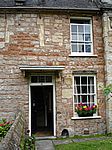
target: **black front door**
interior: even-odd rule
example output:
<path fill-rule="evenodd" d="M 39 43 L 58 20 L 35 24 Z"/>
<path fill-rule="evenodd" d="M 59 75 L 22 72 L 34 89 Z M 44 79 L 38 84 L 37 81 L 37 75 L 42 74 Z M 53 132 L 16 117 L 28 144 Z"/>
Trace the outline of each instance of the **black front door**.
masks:
<path fill-rule="evenodd" d="M 31 86 L 31 130 L 32 134 L 37 134 L 38 136 L 42 136 L 53 135 L 53 86 Z"/>

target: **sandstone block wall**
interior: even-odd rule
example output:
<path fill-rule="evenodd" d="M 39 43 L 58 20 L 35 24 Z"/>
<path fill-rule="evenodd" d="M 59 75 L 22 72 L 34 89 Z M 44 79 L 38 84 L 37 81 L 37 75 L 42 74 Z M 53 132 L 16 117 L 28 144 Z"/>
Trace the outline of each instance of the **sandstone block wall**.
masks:
<path fill-rule="evenodd" d="M 25 77 L 19 68 L 19 66 L 23 65 L 40 66 L 65 66 L 65 68 L 62 72 L 62 74 L 58 79 L 55 75 L 56 85 L 56 127 L 57 135 L 60 135 L 62 130 L 65 128 L 70 128 L 78 134 L 82 133 L 80 130 L 79 124 L 77 120 L 72 120 L 73 114 L 73 72 L 76 71 L 86 70 L 87 71 L 95 71 L 97 74 L 97 100 L 99 109 L 98 114 L 101 115 L 101 119 L 94 125 L 94 121 L 90 121 L 90 128 L 95 128 L 91 130 L 91 134 L 98 132 L 99 129 L 98 124 L 105 127 L 100 129 L 104 133 L 106 129 L 105 118 L 105 103 L 103 94 L 101 86 L 104 86 L 104 54 L 102 36 L 102 32 L 101 17 L 96 15 L 92 16 L 93 28 L 93 43 L 94 56 L 86 57 L 73 57 L 69 56 L 70 54 L 70 18 L 69 14 L 35 14 L 28 14 L 22 13 L 18 14 L 14 14 L 0 14 L 0 77 L 0 112 L 10 114 L 16 111 L 17 108 L 21 108 L 24 109 L 26 117 L 26 126 L 28 129 L 29 104 L 29 76 Z M 80 120 L 85 124 L 86 120 Z M 72 15 L 76 17 L 76 14 Z M 81 14 L 78 15 L 81 16 Z"/>

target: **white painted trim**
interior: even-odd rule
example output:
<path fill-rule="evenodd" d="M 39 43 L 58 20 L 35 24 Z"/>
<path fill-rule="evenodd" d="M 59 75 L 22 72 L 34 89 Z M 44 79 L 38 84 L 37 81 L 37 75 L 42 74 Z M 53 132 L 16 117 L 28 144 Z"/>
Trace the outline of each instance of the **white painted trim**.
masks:
<path fill-rule="evenodd" d="M 31 136 L 31 87 L 29 83 L 29 136 Z"/>
<path fill-rule="evenodd" d="M 92 41 L 91 46 L 91 53 L 93 54 L 94 53 L 93 46 L 94 42 L 93 44 L 94 41 L 93 36 L 93 22 L 91 17 L 90 21 L 91 25 L 91 43 Z"/>
<path fill-rule="evenodd" d="M 85 56 L 94 56 L 93 53 L 86 53 L 86 52 L 73 52 L 71 51 L 71 54 L 69 56 L 84 56 L 85 57 Z M 71 49 L 72 50 L 72 49 Z"/>
<path fill-rule="evenodd" d="M 96 75 L 94 75 L 94 88 L 95 92 L 93 93 L 96 93 L 95 96 L 95 103 L 98 107 L 97 95 L 97 87 Z M 96 109 L 96 115 L 98 115 L 98 111 Z"/>
<path fill-rule="evenodd" d="M 75 106 L 74 106 L 75 104 L 78 104 L 74 102 L 74 96 L 78 96 L 79 95 L 80 96 L 80 95 L 88 95 L 89 93 L 86 94 L 84 93 L 84 94 L 76 94 L 74 93 L 74 86 L 76 85 L 74 83 L 76 83 L 74 82 L 74 77 L 82 77 L 85 76 L 88 77 L 88 76 L 94 77 L 94 94 L 95 96 L 94 96 L 94 103 L 95 103 L 95 105 L 97 105 L 97 87 L 96 87 L 96 75 L 95 74 L 91 74 L 91 75 L 88 74 L 83 74 L 83 75 L 79 73 L 79 74 L 76 75 L 73 75 L 73 115 L 74 117 L 71 118 L 75 118 L 75 119 L 80 118 L 81 119 L 81 118 L 88 118 L 88 117 L 77 117 L 77 113 L 75 112 Z M 96 117 L 96 116 L 92 116 L 92 118 Z M 96 112 L 96 115 L 97 115 L 98 112 Z M 87 83 L 87 86 L 88 86 L 88 83 Z M 90 118 L 90 117 L 89 118 Z"/>
<path fill-rule="evenodd" d="M 53 127 L 54 131 L 53 132 L 53 136 L 56 136 L 56 103 L 55 88 L 55 76 L 51 74 L 52 75 L 52 79 L 53 79 L 52 83 L 31 83 L 30 80 L 31 80 L 31 76 L 30 75 L 29 84 L 29 129 L 30 133 L 29 131 L 29 136 L 31 136 L 31 86 L 47 86 L 52 85 L 53 87 Z M 38 77 L 38 74 L 37 75 Z"/>
<path fill-rule="evenodd" d="M 75 19 L 73 20 L 77 19 L 82 20 L 88 20 L 86 19 L 90 20 L 90 25 L 91 29 L 90 27 L 91 31 L 90 30 L 91 37 L 91 41 L 87 41 L 90 42 L 91 44 L 91 52 L 72 52 L 72 45 L 71 40 L 72 42 L 72 37 L 71 32 L 72 34 L 71 29 L 71 25 L 74 25 L 74 23 L 70 23 L 70 46 L 71 54 L 69 55 L 74 56 L 84 56 L 82 55 L 86 56 L 90 56 L 93 55 L 93 28 L 92 17 L 72 17 L 69 19 Z M 85 43 L 86 41 L 81 41 Z"/>
<path fill-rule="evenodd" d="M 74 103 L 75 105 L 74 100 L 74 76 L 72 76 L 72 79 L 73 83 L 72 81 L 73 85 L 72 83 L 73 89 L 72 87 L 73 91 L 73 117 L 75 114 L 75 108 Z"/>
<path fill-rule="evenodd" d="M 58 70 L 56 71 L 61 70 L 62 70 L 66 67 L 62 66 L 20 66 L 20 68 L 19 66 L 20 70 L 24 71 L 31 70 Z"/>
<path fill-rule="evenodd" d="M 78 120 L 91 119 L 100 119 L 102 117 L 100 116 L 91 116 L 89 117 L 73 117 L 70 119 L 74 120 Z"/>
<path fill-rule="evenodd" d="M 74 19 L 85 20 L 87 19 L 90 20 L 93 18 L 91 17 L 83 17 L 85 16 L 81 17 L 72 16 L 71 18 L 70 16 L 70 19 Z"/>
<path fill-rule="evenodd" d="M 42 86 L 53 85 L 53 83 L 30 83 L 31 86 Z"/>
<path fill-rule="evenodd" d="M 77 53 L 72 53 L 68 56 L 71 57 L 98 57 L 98 55 L 89 54 L 91 55 L 87 54 L 82 53 L 84 54 L 78 54 L 77 56 Z"/>
<path fill-rule="evenodd" d="M 55 87 L 55 81 L 54 79 L 53 92 L 53 122 L 54 132 L 54 136 L 56 136 L 56 100 Z"/>

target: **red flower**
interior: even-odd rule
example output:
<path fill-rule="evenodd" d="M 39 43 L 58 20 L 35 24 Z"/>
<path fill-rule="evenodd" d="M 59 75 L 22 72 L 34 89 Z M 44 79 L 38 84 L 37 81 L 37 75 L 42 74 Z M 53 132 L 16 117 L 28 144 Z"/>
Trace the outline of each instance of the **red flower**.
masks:
<path fill-rule="evenodd" d="M 87 111 L 88 111 L 88 107 L 86 108 L 83 109 Z"/>
<path fill-rule="evenodd" d="M 1 124 L 0 125 L 1 126 L 5 126 L 5 124 L 3 123 Z"/>
<path fill-rule="evenodd" d="M 83 108 L 79 108 L 80 112 L 82 109 Z"/>

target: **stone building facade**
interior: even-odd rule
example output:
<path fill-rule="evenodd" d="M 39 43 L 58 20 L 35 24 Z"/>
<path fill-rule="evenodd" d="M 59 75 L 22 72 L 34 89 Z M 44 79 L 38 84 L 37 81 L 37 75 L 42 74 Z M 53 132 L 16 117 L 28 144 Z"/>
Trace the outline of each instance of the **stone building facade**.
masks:
<path fill-rule="evenodd" d="M 106 132 L 106 111 L 105 98 L 103 94 L 103 87 L 105 83 L 105 69 L 103 41 L 102 22 L 102 17 L 99 12 L 99 10 L 95 8 L 95 10 L 87 11 L 76 11 L 76 10 L 69 12 L 66 10 L 60 12 L 55 10 L 53 11 L 49 10 L 45 11 L 24 11 L 20 9 L 18 13 L 17 10 L 11 11 L 1 12 L 0 17 L 0 116 L 5 117 L 13 116 L 17 109 L 24 109 L 26 117 L 26 129 L 32 130 L 32 126 L 36 126 L 34 122 L 36 121 L 38 125 L 38 119 L 39 121 L 39 125 L 48 124 L 48 122 L 52 121 L 51 127 L 53 136 L 60 136 L 64 129 L 70 130 L 73 134 L 79 135 L 88 134 L 100 134 Z M 96 93 L 97 97 L 95 100 L 98 107 L 96 116 L 86 117 L 77 117 L 75 112 L 74 105 L 74 83 L 74 77 L 76 74 L 83 76 L 94 74 L 96 78 Z M 70 19 L 73 18 L 91 18 L 92 23 L 92 27 L 93 51 L 91 55 L 74 55 L 76 56 L 71 55 L 71 40 Z M 36 96 L 36 92 L 38 93 L 37 97 L 41 92 L 41 96 L 45 95 L 47 98 L 47 89 L 49 94 L 50 92 L 53 100 L 48 104 L 51 105 L 52 116 L 48 115 L 48 110 L 47 113 L 47 118 L 40 113 L 41 118 L 36 119 L 36 115 L 32 116 L 33 112 L 36 103 L 32 102 Z M 43 76 L 47 78 L 43 81 Z M 36 80 L 41 77 L 41 81 Z M 48 76 L 53 77 L 50 80 Z M 42 116 L 45 119 L 42 122 Z M 43 94 L 41 91 L 44 89 Z M 35 112 L 37 111 L 37 106 Z M 45 113 L 45 110 L 42 112 Z M 37 87 L 36 89 L 33 87 Z M 42 100 L 41 98 L 40 104 Z"/>

